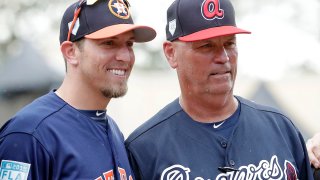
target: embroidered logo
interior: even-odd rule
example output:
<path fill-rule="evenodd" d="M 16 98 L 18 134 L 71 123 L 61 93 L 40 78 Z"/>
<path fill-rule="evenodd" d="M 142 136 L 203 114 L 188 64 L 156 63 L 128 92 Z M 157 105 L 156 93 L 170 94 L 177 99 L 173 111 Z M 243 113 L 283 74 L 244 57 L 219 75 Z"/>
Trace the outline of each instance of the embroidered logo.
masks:
<path fill-rule="evenodd" d="M 298 179 L 298 177 L 296 173 L 296 171 L 294 167 L 291 163 L 292 162 L 286 161 L 285 162 L 285 174 L 287 178 L 287 180 L 294 180 Z"/>
<path fill-rule="evenodd" d="M 252 164 L 247 165 L 239 167 L 236 171 L 232 171 L 218 174 L 217 177 L 210 177 L 210 179 L 221 180 L 254 180 L 271 179 L 278 180 L 282 179 L 289 180 L 294 180 L 298 179 L 297 172 L 295 166 L 290 162 L 286 160 L 285 161 L 282 167 L 281 166 L 276 155 L 272 156 L 270 161 L 265 160 L 261 160 L 258 165 Z M 162 172 L 161 176 L 161 180 L 189 180 L 191 172 L 190 168 L 177 164 L 176 164 L 167 168 Z M 200 177 L 195 174 L 191 174 L 196 178 L 193 180 L 206 180 L 209 178 Z"/>
<path fill-rule="evenodd" d="M 215 129 L 219 128 L 222 124 L 224 124 L 225 121 L 223 121 L 216 124 L 215 122 L 213 125 L 214 130 Z"/>
<path fill-rule="evenodd" d="M 204 0 L 201 7 L 201 12 L 203 17 L 207 20 L 213 20 L 217 18 L 218 19 L 223 19 L 224 17 L 224 10 L 220 8 L 220 0 Z"/>
<path fill-rule="evenodd" d="M 74 25 L 72 32 L 73 35 L 76 35 L 80 26 L 80 22 L 78 17 L 77 20 L 75 24 Z M 68 23 L 68 28 L 70 29 L 72 22 L 72 21 Z"/>
<path fill-rule="evenodd" d="M 162 172 L 160 180 L 189 180 L 189 175 L 190 169 L 188 168 L 186 168 L 181 165 L 174 165 L 167 168 Z"/>
<path fill-rule="evenodd" d="M 29 172 L 30 167 L 31 165 L 27 163 L 20 162 L 7 160 L 2 160 L 1 162 L 0 179 L 3 180 L 13 180 L 17 179 L 22 180 L 27 180 Z"/>
<path fill-rule="evenodd" d="M 113 170 L 109 170 L 109 171 L 103 173 L 103 176 L 101 176 L 95 179 L 96 180 L 114 180 L 115 178 L 115 176 Z M 121 180 L 133 180 L 133 179 L 131 175 L 127 178 L 127 174 L 125 169 L 118 167 L 118 171 L 120 179 Z"/>
<path fill-rule="evenodd" d="M 102 112 L 96 111 L 96 116 L 100 116 L 106 112 Z"/>
<path fill-rule="evenodd" d="M 128 19 L 130 16 L 129 7 L 128 9 L 128 4 L 123 1 L 125 0 L 110 0 L 108 4 L 109 9 L 112 14 L 119 18 L 124 19 Z"/>
<path fill-rule="evenodd" d="M 173 36 L 175 32 L 176 28 L 176 19 L 172 20 L 169 22 L 169 28 L 168 26 L 169 31 L 171 34 Z"/>
<path fill-rule="evenodd" d="M 237 172 L 230 172 L 221 174 L 215 179 L 224 179 L 224 178 L 232 180 L 241 179 L 253 180 L 262 179 L 282 179 L 284 175 L 283 171 L 280 166 L 278 161 L 278 157 L 274 155 L 269 162 L 266 160 L 261 160 L 258 166 L 254 165 L 255 164 L 250 164 L 246 166 L 241 166 Z"/>

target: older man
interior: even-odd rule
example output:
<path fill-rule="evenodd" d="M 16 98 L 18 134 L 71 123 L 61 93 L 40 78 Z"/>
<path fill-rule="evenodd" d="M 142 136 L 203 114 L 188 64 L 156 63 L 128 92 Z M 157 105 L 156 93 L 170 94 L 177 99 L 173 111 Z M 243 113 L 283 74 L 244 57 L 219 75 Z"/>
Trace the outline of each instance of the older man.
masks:
<path fill-rule="evenodd" d="M 183 180 L 234 179 L 313 179 L 305 145 L 300 133 L 288 117 L 275 109 L 257 104 L 233 94 L 233 90 L 236 78 L 238 53 L 236 34 L 250 33 L 248 31 L 241 29 L 236 26 L 233 6 L 229 0 L 175 0 L 167 10 L 167 40 L 163 45 L 164 52 L 169 64 L 177 73 L 181 91 L 181 96 L 169 104 L 148 121 L 132 133 L 126 141 L 126 145 L 136 178 L 145 180 L 158 179 L 162 180 L 175 179 Z"/>

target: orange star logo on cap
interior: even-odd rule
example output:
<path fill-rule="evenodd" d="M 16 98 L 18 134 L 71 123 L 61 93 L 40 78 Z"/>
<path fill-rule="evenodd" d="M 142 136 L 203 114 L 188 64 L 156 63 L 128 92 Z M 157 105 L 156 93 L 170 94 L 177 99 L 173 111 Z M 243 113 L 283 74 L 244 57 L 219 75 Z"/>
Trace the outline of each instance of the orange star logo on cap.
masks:
<path fill-rule="evenodd" d="M 127 3 L 124 2 L 124 0 L 110 0 L 108 4 L 109 9 L 111 13 L 117 17 L 118 17 L 122 19 L 127 19 L 131 16 L 130 15 L 129 9 Z"/>

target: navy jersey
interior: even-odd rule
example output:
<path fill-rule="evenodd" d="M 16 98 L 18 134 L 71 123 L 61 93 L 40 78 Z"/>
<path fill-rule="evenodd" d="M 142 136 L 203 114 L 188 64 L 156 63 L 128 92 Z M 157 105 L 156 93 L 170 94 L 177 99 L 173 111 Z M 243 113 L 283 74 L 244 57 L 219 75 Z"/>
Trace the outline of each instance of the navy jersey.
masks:
<path fill-rule="evenodd" d="M 207 126 L 193 120 L 181 107 L 177 99 L 163 109 L 148 121 L 135 130 L 126 141 L 126 145 L 131 163 L 136 179 L 150 180 L 154 180 L 158 179 L 163 180 L 202 180 L 225 179 L 231 180 L 236 179 L 256 180 L 259 179 L 288 179 L 292 180 L 299 179 L 312 179 L 312 171 L 310 166 L 304 141 L 300 133 L 288 118 L 275 109 L 259 105 L 237 96 L 237 98 L 241 107 L 239 117 L 229 138 L 225 139 Z"/>
<path fill-rule="evenodd" d="M 107 126 L 103 126 L 69 105 L 61 99 L 53 92 L 53 91 L 39 98 L 21 110 L 7 123 L 2 128 L 0 134 L 0 161 L 1 159 L 0 179 L 43 180 L 94 180 L 92 179 L 100 180 L 119 179 L 123 180 L 132 179 L 132 174 L 128 159 L 124 145 L 124 139 L 122 134 L 113 120 L 108 116 Z"/>

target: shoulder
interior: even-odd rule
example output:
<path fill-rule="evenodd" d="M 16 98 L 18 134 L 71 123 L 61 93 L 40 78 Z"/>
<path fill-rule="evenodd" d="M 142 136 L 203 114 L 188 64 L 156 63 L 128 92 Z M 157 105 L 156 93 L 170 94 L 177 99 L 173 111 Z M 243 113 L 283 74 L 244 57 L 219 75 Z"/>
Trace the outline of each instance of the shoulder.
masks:
<path fill-rule="evenodd" d="M 256 103 L 256 102 L 243 98 L 239 96 L 236 96 L 236 97 L 239 101 L 241 105 L 241 108 L 248 111 L 257 111 L 263 113 L 267 113 L 276 114 L 284 116 L 284 113 L 280 111 L 280 110 L 273 107 L 268 106 Z"/>
<path fill-rule="evenodd" d="M 63 107 L 64 107 L 66 103 L 56 96 L 52 90 L 51 92 L 43 96 L 38 98 L 23 108 L 18 112 L 2 127 L 0 133 L 0 137 L 6 136 L 7 134 L 14 133 L 21 133 L 32 134 L 39 126 L 39 125 L 49 117 L 54 114 L 58 111 Z"/>
<path fill-rule="evenodd" d="M 141 136 L 146 133 L 152 131 L 158 132 L 158 130 L 162 130 L 158 127 L 165 123 L 170 123 L 169 120 L 173 118 L 173 116 L 182 110 L 180 105 L 178 99 L 175 99 L 174 101 L 167 105 L 152 117 L 150 119 L 140 126 L 134 131 L 133 131 L 127 139 L 126 142 L 127 145 Z"/>
<path fill-rule="evenodd" d="M 3 157 L 10 159 L 18 159 L 27 157 L 31 157 L 36 158 L 36 154 L 41 154 L 47 156 L 50 154 L 36 138 L 25 133 L 12 133 L 0 139 L 0 155 L 3 159 Z M 34 153 L 29 153 L 32 152 Z"/>
<path fill-rule="evenodd" d="M 270 123 L 277 124 L 282 127 L 289 127 L 295 129 L 297 129 L 296 128 L 292 121 L 285 113 L 280 110 L 273 107 L 268 106 L 259 104 L 241 97 L 237 96 L 236 97 L 239 101 L 241 105 L 241 116 L 245 119 L 250 119 L 254 120 L 255 119 L 259 119 L 259 121 L 254 121 L 257 122 L 266 122 Z"/>

